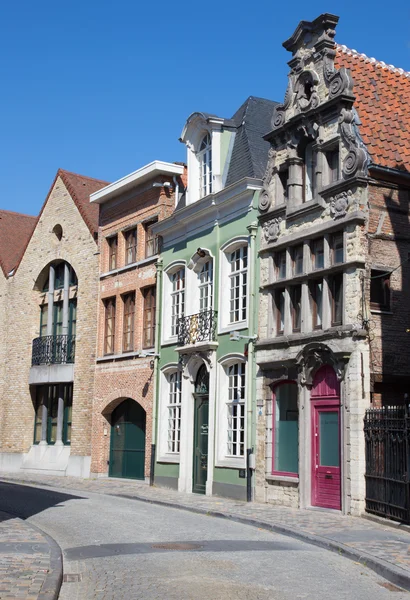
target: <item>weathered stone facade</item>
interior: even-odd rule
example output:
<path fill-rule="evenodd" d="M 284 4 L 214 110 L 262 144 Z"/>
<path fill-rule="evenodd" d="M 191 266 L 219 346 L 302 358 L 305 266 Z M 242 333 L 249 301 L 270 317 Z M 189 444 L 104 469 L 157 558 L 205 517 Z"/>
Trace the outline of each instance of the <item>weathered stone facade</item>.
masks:
<path fill-rule="evenodd" d="M 62 475 L 69 474 L 88 476 L 90 467 L 91 447 L 91 420 L 94 374 L 97 319 L 98 263 L 96 239 L 90 218 L 85 222 L 84 215 L 91 216 L 82 205 L 84 198 L 76 195 L 73 185 L 81 192 L 83 188 L 86 196 L 106 183 L 59 171 L 40 214 L 38 221 L 18 268 L 2 287 L 2 294 L 7 291 L 6 318 L 1 320 L 4 329 L 1 339 L 3 389 L 0 401 L 3 405 L 0 447 L 0 468 L 4 470 L 27 469 L 52 471 Z M 73 269 L 78 279 L 78 286 L 71 287 L 69 292 L 77 297 L 77 328 L 74 366 L 71 426 L 71 445 L 52 449 L 45 441 L 43 445 L 33 445 L 33 437 L 35 414 L 36 385 L 29 385 L 32 369 L 32 341 L 40 336 L 40 307 L 48 301 L 43 289 L 50 264 L 58 264 L 65 260 Z M 61 380 L 50 377 L 48 383 L 57 386 Z M 43 368 L 43 375 L 51 369 L 45 365 L 37 368 L 39 373 Z M 54 467 L 48 455 L 51 449 L 55 460 Z M 55 229 L 56 224 L 61 226 L 61 237 L 59 229 Z"/>
<path fill-rule="evenodd" d="M 257 361 L 259 365 L 257 403 L 261 408 L 257 423 L 256 499 L 301 507 L 314 505 L 341 509 L 345 513 L 360 514 L 364 508 L 365 486 L 364 473 L 365 467 L 363 417 L 372 400 L 396 403 L 407 388 L 408 356 L 405 330 L 408 326 L 409 298 L 402 279 L 409 266 L 392 273 L 395 267 L 408 260 L 408 185 L 404 174 L 390 173 L 390 186 L 386 183 L 387 173 L 377 169 L 361 136 L 360 103 L 355 101 L 355 85 L 348 66 L 351 54 L 339 58 L 343 51 L 334 42 L 337 17 L 325 14 L 311 23 L 301 22 L 294 34 L 283 46 L 292 53 L 288 87 L 284 102 L 276 108 L 272 121 L 273 131 L 265 137 L 271 142 L 270 156 L 260 200 L 260 231 L 261 291 Z M 326 413 L 338 416 L 339 453 L 320 482 L 320 416 Z M 375 268 L 391 273 L 390 286 L 393 296 L 389 311 L 375 311 L 370 293 Z M 298 423 L 293 451 L 299 455 L 290 469 L 278 468 L 278 455 L 285 453 L 284 433 L 292 420 Z M 288 418 L 280 413 L 280 390 L 292 388 L 292 384 L 297 386 L 297 403 Z M 398 382 L 398 374 L 403 378 L 398 393 L 377 388 L 377 382 Z M 404 354 L 393 349 L 398 343 Z"/>

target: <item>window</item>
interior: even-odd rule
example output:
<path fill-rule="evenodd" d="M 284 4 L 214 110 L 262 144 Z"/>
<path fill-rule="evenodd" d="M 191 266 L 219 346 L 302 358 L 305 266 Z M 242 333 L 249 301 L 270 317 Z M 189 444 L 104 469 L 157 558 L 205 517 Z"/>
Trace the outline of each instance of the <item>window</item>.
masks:
<path fill-rule="evenodd" d="M 230 323 L 234 323 L 246 320 L 247 312 L 247 277 L 248 255 L 248 250 L 247 246 L 242 246 L 229 253 L 230 272 L 229 276 L 230 282 Z"/>
<path fill-rule="evenodd" d="M 133 351 L 134 347 L 134 326 L 135 304 L 135 294 L 134 292 L 123 296 L 124 317 L 123 324 L 123 345 L 122 352 L 128 352 Z"/>
<path fill-rule="evenodd" d="M 323 237 L 322 239 L 316 240 L 312 243 L 312 264 L 314 270 L 324 268 L 324 242 Z"/>
<path fill-rule="evenodd" d="M 291 295 L 292 317 L 292 328 L 294 332 L 301 332 L 301 286 L 294 286 L 291 290 Z"/>
<path fill-rule="evenodd" d="M 118 236 L 116 235 L 109 238 L 107 238 L 108 247 L 109 263 L 108 269 L 109 271 L 113 270 L 117 268 L 117 258 L 118 240 Z"/>
<path fill-rule="evenodd" d="M 125 232 L 125 237 L 126 259 L 126 265 L 128 265 L 136 262 L 137 258 L 137 229 L 135 228 Z"/>
<path fill-rule="evenodd" d="M 170 279 L 172 287 L 171 292 L 171 335 L 174 336 L 178 335 L 178 319 L 184 316 L 185 308 L 185 268 L 180 268 L 170 275 Z"/>
<path fill-rule="evenodd" d="M 321 329 L 322 327 L 323 296 L 323 280 L 312 281 L 310 287 L 311 291 L 312 307 L 312 323 L 313 329 Z"/>
<path fill-rule="evenodd" d="M 241 457 L 245 456 L 245 363 L 236 363 L 231 365 L 227 368 L 228 380 L 227 424 L 227 443 L 226 452 L 228 457 Z"/>
<path fill-rule="evenodd" d="M 344 250 L 343 237 L 343 233 L 334 233 L 331 238 L 331 258 L 332 264 L 339 264 L 344 262 Z"/>
<path fill-rule="evenodd" d="M 303 201 L 307 202 L 313 199 L 315 195 L 316 165 L 316 153 L 313 149 L 312 143 L 307 143 L 304 154 L 303 182 Z"/>
<path fill-rule="evenodd" d="M 288 187 L 289 169 L 283 169 L 278 172 L 277 177 L 277 204 L 281 204 L 288 201 Z"/>
<path fill-rule="evenodd" d="M 278 384 L 274 389 L 273 408 L 273 467 L 272 472 L 275 474 L 298 475 L 298 413 L 297 390 L 297 384 L 292 382 Z"/>
<path fill-rule="evenodd" d="M 44 337 L 47 336 L 48 311 L 48 306 L 47 304 L 40 306 L 40 337 Z"/>
<path fill-rule="evenodd" d="M 339 150 L 335 148 L 326 152 L 325 153 L 327 176 L 326 174 L 325 186 L 335 182 L 339 180 Z"/>
<path fill-rule="evenodd" d="M 199 309 L 200 313 L 212 310 L 213 292 L 213 264 L 212 260 L 207 260 L 203 265 L 201 270 L 198 275 L 199 279 Z"/>
<path fill-rule="evenodd" d="M 111 298 L 104 301 L 105 309 L 105 327 L 104 350 L 104 354 L 113 354 L 115 346 L 115 320 L 116 302 L 115 298 Z"/>
<path fill-rule="evenodd" d="M 176 371 L 168 375 L 169 393 L 167 410 L 168 414 L 167 435 L 167 449 L 168 453 L 180 453 L 181 412 L 182 379 L 181 371 Z"/>
<path fill-rule="evenodd" d="M 293 272 L 294 276 L 303 274 L 303 245 L 299 245 L 301 246 L 296 246 L 293 250 Z"/>
<path fill-rule="evenodd" d="M 343 274 L 339 274 L 334 276 L 329 280 L 329 284 L 331 299 L 331 321 L 332 325 L 342 325 L 343 317 Z"/>
<path fill-rule="evenodd" d="M 62 441 L 64 445 L 69 445 L 71 441 L 72 400 L 73 392 L 73 384 L 58 384 L 56 385 L 46 385 L 36 386 L 35 411 L 34 434 L 34 444 L 39 444 L 42 440 L 42 428 L 43 416 L 46 420 L 45 427 L 45 441 L 49 444 L 55 444 L 57 440 L 57 430 L 58 402 L 59 397 L 63 399 L 63 415 Z M 43 406 L 46 410 L 43 413 Z"/>
<path fill-rule="evenodd" d="M 154 346 L 155 340 L 155 329 L 156 319 L 155 315 L 156 305 L 156 290 L 155 286 L 144 288 L 143 293 L 144 300 L 143 317 L 143 342 L 142 344 L 143 348 L 150 348 Z"/>
<path fill-rule="evenodd" d="M 212 193 L 212 158 L 211 137 L 208 132 L 203 138 L 199 148 L 198 157 L 200 173 L 199 192 L 199 197 L 202 198 Z"/>
<path fill-rule="evenodd" d="M 285 289 L 275 290 L 275 301 L 276 323 L 276 334 L 281 336 L 284 332 L 285 322 Z"/>
<path fill-rule="evenodd" d="M 145 224 L 145 257 L 148 258 L 154 256 L 158 253 L 158 237 L 153 233 L 152 228 L 159 219 L 156 218 Z"/>
<path fill-rule="evenodd" d="M 275 255 L 276 269 L 276 275 L 277 279 L 285 279 L 286 277 L 286 251 L 281 251 L 283 252 L 280 252 Z"/>
<path fill-rule="evenodd" d="M 390 273 L 377 270 L 371 270 L 370 293 L 370 303 L 371 309 L 383 311 L 390 311 L 391 307 L 390 296 Z"/>

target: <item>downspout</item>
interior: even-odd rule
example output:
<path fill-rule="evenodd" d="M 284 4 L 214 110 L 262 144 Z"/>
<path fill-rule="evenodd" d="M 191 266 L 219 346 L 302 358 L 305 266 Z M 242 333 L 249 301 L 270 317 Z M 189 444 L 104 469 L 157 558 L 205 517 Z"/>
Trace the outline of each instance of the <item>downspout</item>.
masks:
<path fill-rule="evenodd" d="M 248 401 L 247 422 L 247 453 L 246 457 L 247 495 L 247 502 L 252 501 L 252 476 L 255 466 L 255 459 L 254 452 L 256 445 L 256 395 L 254 392 L 254 376 L 255 370 L 254 365 L 255 347 L 254 349 L 256 334 L 255 329 L 256 317 L 255 313 L 257 304 L 256 301 L 257 266 L 256 246 L 256 238 L 258 227 L 257 222 L 252 222 L 247 228 L 250 234 L 250 238 L 251 274 L 249 280 L 249 317 L 248 328 L 249 334 L 248 357 L 247 396 Z"/>
<path fill-rule="evenodd" d="M 163 263 L 162 258 L 159 258 L 156 264 L 157 275 L 156 288 L 156 305 L 155 316 L 156 320 L 155 329 L 155 350 L 153 374 L 154 379 L 153 384 L 152 427 L 151 450 L 150 475 L 150 486 L 154 485 L 155 462 L 156 450 L 157 422 L 157 413 L 159 386 L 158 387 L 159 373 L 159 366 L 161 319 L 162 315 L 160 310 L 162 295 L 163 269 Z"/>

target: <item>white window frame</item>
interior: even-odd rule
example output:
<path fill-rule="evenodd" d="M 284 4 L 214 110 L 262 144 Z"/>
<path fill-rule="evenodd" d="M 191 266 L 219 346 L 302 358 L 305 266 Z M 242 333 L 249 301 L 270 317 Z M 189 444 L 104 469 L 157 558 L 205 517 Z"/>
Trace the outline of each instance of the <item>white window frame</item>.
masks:
<path fill-rule="evenodd" d="M 181 437 L 182 396 L 182 387 L 183 383 L 182 370 L 178 363 L 170 363 L 161 368 L 160 375 L 159 398 L 160 396 L 159 411 L 158 440 L 158 462 L 176 463 L 180 463 Z M 179 420 L 179 436 L 177 435 L 179 446 L 179 451 L 170 450 L 169 442 L 170 424 L 170 409 L 177 415 L 171 418 Z M 171 388 L 172 383 L 171 379 L 177 374 L 179 381 L 179 391 Z M 171 395 L 179 401 L 176 402 L 171 401 Z"/>
<path fill-rule="evenodd" d="M 216 466 L 232 468 L 246 468 L 247 430 L 247 400 L 246 396 L 247 390 L 247 363 L 244 355 L 239 353 L 234 353 L 225 356 L 218 361 L 217 409 L 216 454 L 215 462 Z M 229 398 L 230 384 L 230 369 L 237 364 L 241 365 L 244 370 L 244 400 L 236 404 L 243 407 L 244 428 L 243 431 L 244 456 L 228 455 L 228 449 L 229 440 L 228 438 L 229 416 L 229 407 L 233 405 Z"/>
<path fill-rule="evenodd" d="M 162 334 L 161 339 L 163 344 L 170 343 L 176 343 L 178 338 L 177 334 L 172 331 L 173 322 L 172 305 L 172 298 L 175 297 L 183 292 L 184 301 L 183 302 L 184 310 L 180 317 L 187 314 L 187 298 L 186 294 L 187 290 L 187 283 L 186 279 L 187 275 L 186 261 L 174 261 L 164 269 L 163 286 L 162 311 L 163 318 L 162 327 Z M 185 285 L 182 290 L 174 291 L 173 288 L 172 276 L 183 268 L 185 272 Z"/>
<path fill-rule="evenodd" d="M 219 294 L 218 319 L 218 333 L 224 333 L 232 331 L 246 329 L 248 325 L 249 309 L 249 295 L 250 265 L 253 264 L 249 240 L 248 236 L 239 236 L 229 241 L 221 247 L 220 252 Z M 238 321 L 231 321 L 230 313 L 231 309 L 231 283 L 229 287 L 229 293 L 222 293 L 226 286 L 226 281 L 231 279 L 233 275 L 231 268 L 230 255 L 238 249 L 247 246 L 247 267 L 238 271 L 242 280 L 244 271 L 246 271 L 246 293 L 245 297 L 246 305 L 246 318 Z M 243 299 L 244 295 L 239 298 Z"/>
<path fill-rule="evenodd" d="M 199 199 L 205 197 L 213 192 L 213 183 L 212 162 L 213 158 L 212 153 L 212 134 L 209 132 L 204 132 L 204 134 L 201 138 L 199 144 L 199 148 L 197 153 L 197 157 L 199 169 Z M 201 147 L 205 140 L 208 142 L 202 150 Z"/>
<path fill-rule="evenodd" d="M 213 261 L 210 256 L 207 261 L 203 264 L 198 276 L 199 309 L 199 313 L 211 311 L 213 308 Z"/>

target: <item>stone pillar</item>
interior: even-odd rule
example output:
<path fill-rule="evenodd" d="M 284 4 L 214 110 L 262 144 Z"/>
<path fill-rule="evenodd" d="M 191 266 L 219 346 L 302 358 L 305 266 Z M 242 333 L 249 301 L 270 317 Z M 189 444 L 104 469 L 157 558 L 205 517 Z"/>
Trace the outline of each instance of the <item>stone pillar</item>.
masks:
<path fill-rule="evenodd" d="M 41 437 L 40 445 L 42 446 L 47 445 L 47 422 L 48 412 L 47 407 L 44 403 L 44 398 L 43 396 L 42 415 Z"/>
<path fill-rule="evenodd" d="M 55 277 L 55 269 L 53 265 L 50 265 L 49 272 L 49 280 L 48 303 L 48 310 L 47 331 L 47 335 L 53 335 L 53 313 L 54 299 Z"/>
<path fill-rule="evenodd" d="M 69 310 L 69 289 L 70 269 L 68 264 L 65 264 L 64 275 L 63 301 L 63 313 L 62 332 L 64 336 L 68 334 Z"/>
<path fill-rule="evenodd" d="M 58 446 L 62 446 L 63 444 L 62 435 L 63 437 L 63 430 L 64 408 L 64 386 L 61 384 L 59 384 L 58 389 L 58 401 L 57 424 L 56 440 L 55 445 Z"/>
<path fill-rule="evenodd" d="M 303 185 L 304 187 L 303 174 L 303 160 L 298 157 L 293 157 L 289 159 L 289 169 L 288 192 L 288 202 L 290 207 L 294 208 L 302 204 L 304 199 L 304 192 Z"/>

